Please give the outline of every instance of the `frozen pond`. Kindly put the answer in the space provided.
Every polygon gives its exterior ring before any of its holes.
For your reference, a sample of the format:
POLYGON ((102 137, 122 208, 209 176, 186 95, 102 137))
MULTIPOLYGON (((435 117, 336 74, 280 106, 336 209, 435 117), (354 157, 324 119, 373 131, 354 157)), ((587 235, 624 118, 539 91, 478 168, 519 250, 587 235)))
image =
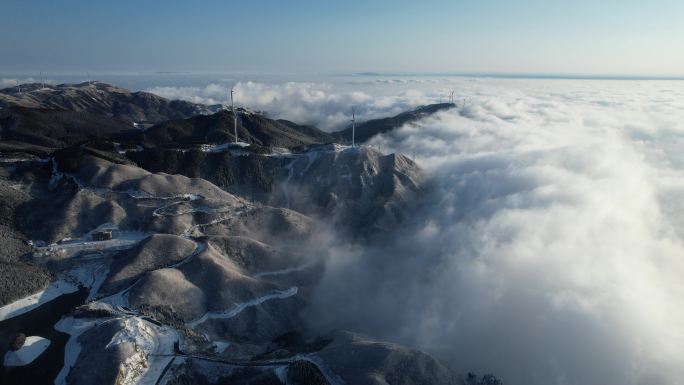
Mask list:
POLYGON ((82 288, 77 291, 59 296, 54 299, 15 317, 0 321, 0 355, 4 357, 10 343, 17 333, 23 333, 28 336, 34 336, 42 338, 49 342, 42 353, 26 366, 3 366, 0 370, 0 384, 7 385, 22 384, 52 384, 64 363, 64 347, 69 338, 68 334, 60 332, 54 329, 54 325, 65 315, 71 313, 74 309, 85 301, 88 295, 88 289, 82 288))

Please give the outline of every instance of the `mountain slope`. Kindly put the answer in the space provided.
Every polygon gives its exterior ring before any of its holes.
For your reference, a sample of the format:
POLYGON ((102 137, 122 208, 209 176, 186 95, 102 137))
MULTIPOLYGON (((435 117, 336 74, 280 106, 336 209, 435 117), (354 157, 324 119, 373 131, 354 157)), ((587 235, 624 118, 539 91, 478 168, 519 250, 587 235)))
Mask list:
MULTIPOLYGON (((357 123, 355 127, 355 143, 362 143, 370 140, 373 136, 393 130, 400 127, 405 124, 413 122, 435 113, 439 111, 455 107, 454 103, 439 103, 419 107, 414 110, 405 112, 392 117, 370 120, 365 122, 357 123)), ((350 126, 345 129, 331 134, 336 138, 351 143, 352 139, 352 128, 350 126)))
POLYGON ((0 110, 0 140, 17 142, 54 149, 61 148, 90 140, 108 138, 113 138, 136 131, 135 127, 129 122, 86 111, 79 112, 66 110, 21 107, 17 106, 11 106, 0 110))
MULTIPOLYGON (((220 111, 211 115, 199 115, 188 119, 167 121, 154 126, 145 131, 133 140, 148 146, 185 147, 200 144, 222 144, 235 141, 233 112, 228 111, 220 111)), ((289 147, 304 146, 316 143, 328 143, 334 141, 330 135, 311 126, 299 126, 291 122, 282 120, 272 120, 243 109, 238 109, 237 129, 239 141, 266 147, 289 147)))
POLYGON ((144 126, 172 119, 181 119, 207 112, 207 107, 184 101, 171 100, 146 92, 132 92, 126 89, 99 82, 76 84, 46 85, 44 89, 41 84, 27 84, 21 85, 21 93, 19 86, 7 88, 0 90, 0 106, 8 106, 13 105, 30 108, 73 111, 80 113, 86 113, 113 118, 144 126))
POLYGON ((98 82, 92 83, 49 85, 44 88, 38 84, 27 84, 0 90, 0 141, 0 151, 15 152, 23 151, 43 155, 64 147, 92 140, 109 140, 120 141, 151 125, 172 119, 182 119, 209 112, 208 107, 183 101, 173 101, 145 92, 134 92, 121 88, 98 82))
POLYGON ((312 146, 305 151, 285 154, 267 154, 222 152, 182 151, 158 149, 149 149, 127 153, 128 157, 143 168, 153 172, 162 172, 206 179, 232 194, 259 201, 272 206, 289 208, 307 215, 326 218, 357 234, 371 235, 391 229, 403 220, 414 199, 420 197, 427 186, 423 171, 413 162, 404 156, 393 154, 385 155, 372 148, 352 148, 336 145, 312 146))
MULTIPOLYGON (((15 215, 19 207, 30 199, 30 195, 12 187, 15 181, 7 180, 4 175, 0 177, 0 224, 0 271, 0 306, 4 305, 38 291, 46 287, 51 278, 46 270, 32 264, 28 264, 19 257, 32 251, 31 247, 26 243, 27 239, 19 230, 16 225, 15 215)), ((4 169, 0 168, 0 174, 4 174, 4 169)))

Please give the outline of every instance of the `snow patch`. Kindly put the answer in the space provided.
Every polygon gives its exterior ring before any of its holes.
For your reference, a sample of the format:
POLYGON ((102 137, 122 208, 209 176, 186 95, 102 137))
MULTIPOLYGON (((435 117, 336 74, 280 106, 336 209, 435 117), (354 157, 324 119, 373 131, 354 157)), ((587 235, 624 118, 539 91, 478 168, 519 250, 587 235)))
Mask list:
POLYGON ((33 162, 46 163, 50 160, 46 159, 38 158, 10 158, 0 157, 0 163, 22 163, 33 162))
POLYGON ((120 231, 117 225, 109 223, 105 223, 86 233, 79 238, 65 238, 56 243, 39 246, 43 241, 30 241, 30 244, 36 247, 36 251, 34 255, 37 257, 50 257, 69 258, 83 253, 94 252, 92 253, 100 252, 124 250, 134 246, 150 234, 146 232, 136 231, 120 231), (94 232, 110 229, 115 235, 111 240, 95 241, 92 240, 94 232))
POLYGON ((6 305, 0 308, 0 321, 15 317, 25 313, 64 294, 72 293, 77 291, 78 287, 72 283, 64 280, 56 280, 50 284, 47 288, 39 292, 6 305))
POLYGON ((286 167, 288 170, 288 175, 284 181, 282 185, 282 189, 284 194, 285 200, 285 206, 286 208, 290 208, 290 197, 288 188, 288 184, 291 179, 293 175, 293 167, 297 159, 295 159, 289 163, 286 167))
POLYGON ((273 271, 261 272, 254 275, 255 278, 261 278, 269 276, 283 275, 304 270, 314 265, 315 263, 311 262, 299 266, 273 271))
POLYGON ((4 361, 4 366, 21 366, 28 365, 43 353, 50 344, 50 341, 42 337, 36 336, 27 336, 23 346, 18 351, 9 351, 5 354, 4 361))
POLYGON ((128 308, 129 306, 128 296, 130 288, 132 288, 138 281, 135 282, 135 283, 122 291, 107 297, 102 298, 97 301, 98 302, 109 305, 113 309, 121 309, 128 308))
POLYGON ((162 373, 164 368, 170 361, 174 352, 173 344, 181 338, 175 330, 165 326, 157 326, 138 317, 132 317, 124 319, 124 328, 115 334, 107 345, 106 349, 125 343, 134 344, 136 353, 127 358, 120 366, 119 373, 120 384, 124 385, 141 384, 155 384, 162 373))
POLYGON ((249 153, 241 150, 251 145, 244 142, 229 142, 225 143, 216 145, 210 144, 202 144, 199 151, 213 153, 217 153, 224 152, 230 150, 232 155, 248 155, 249 153), (232 151, 237 149, 239 151, 232 151))
POLYGON ((217 353, 223 353, 230 347, 231 343, 226 341, 215 341, 214 340, 213 345, 217 353))
POLYGON ((275 299, 285 299, 296 295, 298 291, 298 287, 293 287, 283 291, 275 291, 261 297, 256 298, 246 302, 236 304, 225 312, 209 312, 197 319, 188 323, 190 327, 194 328, 210 319, 228 319, 234 317, 244 310, 249 307, 257 306, 267 301, 275 299))
POLYGON ((277 377, 282 384, 287 385, 287 366, 281 366, 274 369, 274 372, 277 377))
POLYGON ((124 328, 119 331, 112 337, 110 341, 105 347, 106 350, 114 346, 124 343, 129 343, 134 344, 144 350, 150 350, 153 346, 151 332, 141 319, 137 318, 129 318, 124 320, 124 328))
POLYGON ((53 383, 56 385, 62 385, 66 384, 66 378, 74 364, 75 364, 81 351, 81 346, 77 340, 80 335, 103 320, 99 319, 79 319, 70 317, 63 318, 55 324, 54 329, 69 334, 70 337, 65 346, 64 361, 64 365, 53 383))

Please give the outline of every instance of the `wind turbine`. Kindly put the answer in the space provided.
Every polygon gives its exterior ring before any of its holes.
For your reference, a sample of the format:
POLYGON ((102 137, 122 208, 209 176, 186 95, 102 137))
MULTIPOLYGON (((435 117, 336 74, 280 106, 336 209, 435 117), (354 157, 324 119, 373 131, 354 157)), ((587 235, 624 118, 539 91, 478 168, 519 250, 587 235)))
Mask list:
POLYGON ((44 89, 45 87, 44 79, 42 70, 40 73, 41 81, 42 88, 40 89, 44 89))
POLYGON ((233 96, 234 92, 234 86, 233 86, 230 93, 231 97, 231 110, 233 114, 234 120, 234 131, 235 141, 236 145, 238 143, 237 128, 237 117, 236 112, 234 106, 234 100, 233 96))
POLYGON ((355 145, 355 111, 353 106, 352 109, 352 120, 351 118, 352 126, 352 147, 356 146, 355 145))

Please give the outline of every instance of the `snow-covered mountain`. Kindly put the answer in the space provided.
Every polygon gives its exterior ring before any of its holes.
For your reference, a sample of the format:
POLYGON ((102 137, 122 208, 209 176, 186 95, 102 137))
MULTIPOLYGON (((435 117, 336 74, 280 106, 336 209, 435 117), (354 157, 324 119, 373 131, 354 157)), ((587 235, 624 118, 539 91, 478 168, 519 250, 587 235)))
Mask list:
POLYGON ((35 83, 7 88, 0 90, 0 106, 17 106, 29 108, 70 111, 100 115, 142 125, 149 125, 172 119, 182 119, 203 113, 207 113, 211 110, 206 106, 178 100, 169 100, 151 93, 141 91, 133 92, 123 88, 100 82, 86 82, 78 84, 63 84, 55 85, 35 83))
MULTIPOLYGON (((457 376, 434 358, 422 352, 346 331, 322 332, 309 327, 307 306, 327 268, 329 250, 338 242, 352 242, 360 247, 388 234, 409 217, 429 187, 427 178, 416 164, 401 154, 383 154, 369 147, 351 147, 327 142, 331 138, 317 130, 240 111, 240 131, 245 142, 230 145, 229 112, 167 122, 121 139, 118 132, 99 132, 97 137, 74 145, 60 139, 54 149, 35 142, 31 136, 5 141, 0 160, 0 191, 2 195, 0 227, 3 244, 0 278, 3 290, 0 306, 0 348, 4 354, 16 333, 51 329, 56 334, 49 348, 32 363, 2 373, 8 384, 27 378, 61 384, 386 384, 456 384, 457 376), (48 361, 60 363, 40 372, 29 370, 48 361), (38 318, 37 312, 49 314, 54 318, 38 318)), ((75 113, 79 106, 61 101, 60 105, 75 113)), ((109 110, 92 113, 109 120, 109 110)), ((69 87, 64 87, 62 99, 70 97, 69 87)))

